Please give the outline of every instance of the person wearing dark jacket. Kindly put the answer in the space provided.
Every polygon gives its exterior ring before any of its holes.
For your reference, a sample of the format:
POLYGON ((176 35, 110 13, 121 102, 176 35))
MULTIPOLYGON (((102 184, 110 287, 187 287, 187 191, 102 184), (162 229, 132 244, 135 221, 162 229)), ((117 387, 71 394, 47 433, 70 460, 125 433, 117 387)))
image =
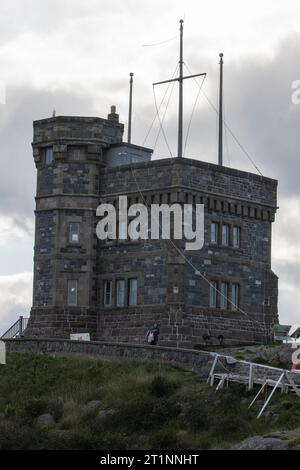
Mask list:
POLYGON ((158 340, 159 330, 157 323, 154 323, 154 325, 150 327, 146 334, 146 340, 148 344, 152 345, 156 345, 158 340))

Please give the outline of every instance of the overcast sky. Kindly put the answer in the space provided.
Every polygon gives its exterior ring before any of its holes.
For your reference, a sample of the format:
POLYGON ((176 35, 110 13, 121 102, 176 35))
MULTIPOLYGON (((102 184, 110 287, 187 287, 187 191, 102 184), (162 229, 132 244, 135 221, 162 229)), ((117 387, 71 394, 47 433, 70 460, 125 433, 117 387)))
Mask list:
MULTIPOLYGON (((0 333, 21 315, 28 316, 32 297, 33 217, 36 174, 31 153, 32 120, 51 116, 54 107, 58 115, 90 115, 106 117, 111 104, 116 104, 122 122, 127 123, 128 87, 128 73, 134 72, 134 115, 132 142, 153 147, 159 127, 156 122, 145 143, 145 138, 155 113, 152 82, 171 78, 178 60, 178 20, 184 18, 184 61, 193 73, 208 72, 202 89, 212 102, 216 104, 218 89, 218 53, 224 51, 225 120, 265 176, 279 179, 278 202, 280 208, 273 229, 273 269, 279 277, 279 310, 281 323, 299 323, 300 288, 300 248, 298 242, 300 227, 299 143, 300 105, 291 104, 292 82, 300 78, 300 4, 298 0, 225 0, 184 0, 124 0, 120 1, 90 0, 2 0, 0 4, 0 101, 6 89, 6 101, 0 107, 0 333)), ((185 150, 185 156, 213 162, 217 162, 216 113, 201 92, 196 106, 185 150)), ((230 135, 225 133, 225 165, 241 169, 256 171, 230 135)), ((177 96, 175 87, 164 123, 167 138, 172 154, 176 154, 177 96)), ((184 120, 186 132, 198 90, 197 84, 193 80, 184 82, 185 107, 184 120)), ((163 138, 159 137, 153 158, 169 157, 169 151, 163 138)), ((166 90, 165 85, 155 89, 158 104, 166 90)))

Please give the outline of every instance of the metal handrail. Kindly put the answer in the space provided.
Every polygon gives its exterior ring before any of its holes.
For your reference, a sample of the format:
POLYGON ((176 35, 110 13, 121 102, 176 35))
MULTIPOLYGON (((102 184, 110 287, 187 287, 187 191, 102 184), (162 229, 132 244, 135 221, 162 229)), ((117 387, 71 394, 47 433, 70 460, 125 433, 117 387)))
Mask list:
POLYGON ((11 339, 15 338, 20 337, 22 336, 27 327, 28 322, 29 318, 21 316, 20 316, 18 320, 1 336, 1 339, 11 339))

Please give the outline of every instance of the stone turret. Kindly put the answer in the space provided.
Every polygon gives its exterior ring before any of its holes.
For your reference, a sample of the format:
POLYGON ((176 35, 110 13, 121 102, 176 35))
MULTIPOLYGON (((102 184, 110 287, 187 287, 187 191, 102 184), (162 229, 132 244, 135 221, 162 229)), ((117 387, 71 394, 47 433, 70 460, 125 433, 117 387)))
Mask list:
POLYGON ((111 145, 122 142, 123 126, 117 120, 88 117, 59 116, 34 122, 33 155, 37 170, 36 219, 34 257, 34 280, 33 303, 27 335, 60 336, 68 336, 70 332, 87 331, 93 335, 96 331, 96 259, 95 214, 96 208, 99 203, 99 171, 103 164, 102 151, 111 145))

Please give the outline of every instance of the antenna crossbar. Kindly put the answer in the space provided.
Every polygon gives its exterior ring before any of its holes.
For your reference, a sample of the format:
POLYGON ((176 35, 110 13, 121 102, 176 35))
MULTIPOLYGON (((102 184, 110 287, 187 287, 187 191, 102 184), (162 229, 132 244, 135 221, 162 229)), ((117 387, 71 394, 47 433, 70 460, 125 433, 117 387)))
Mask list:
POLYGON ((177 81, 179 84, 179 95, 178 118, 178 151, 177 155, 180 159, 183 155, 183 80, 190 78, 194 78, 200 76, 206 75, 205 73, 192 75, 188 76, 183 76, 183 67, 184 63, 183 56, 183 21, 181 18, 180 23, 180 40, 179 63, 179 77, 154 83, 153 82, 153 86, 177 81))
POLYGON ((201 74, 197 74, 181 77, 183 78, 178 77, 173 79, 162 81, 154 83, 153 82, 153 86, 172 82, 186 79, 193 78, 201 76, 205 76, 208 74, 204 73, 199 73, 201 74))

